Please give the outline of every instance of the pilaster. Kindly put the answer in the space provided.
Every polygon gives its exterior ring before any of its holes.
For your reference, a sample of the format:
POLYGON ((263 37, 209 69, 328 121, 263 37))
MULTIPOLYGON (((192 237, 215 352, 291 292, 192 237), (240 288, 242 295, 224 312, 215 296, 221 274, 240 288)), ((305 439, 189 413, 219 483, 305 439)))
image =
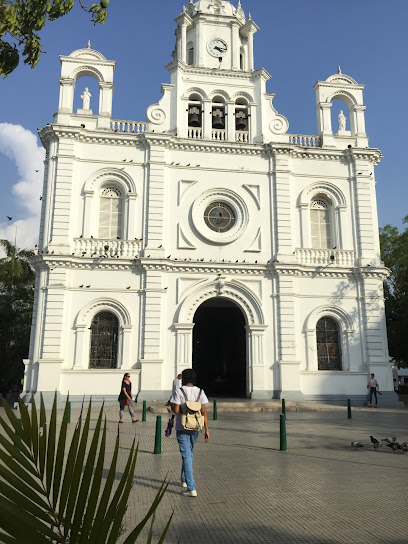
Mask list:
POLYGON ((291 184, 290 173, 291 175, 290 164, 290 159, 288 154, 283 154, 275 153, 275 214, 276 220, 275 225, 276 231, 275 240, 276 238, 277 257, 279 262, 294 262, 292 233, 293 231, 292 219, 291 184))
MULTIPOLYGON (((159 246, 164 245, 164 202, 165 188, 164 184, 165 178, 165 145, 150 140, 149 159, 148 203, 147 212, 147 244, 146 251, 158 250, 159 246)), ((160 250, 157 256, 162 256, 160 250)))

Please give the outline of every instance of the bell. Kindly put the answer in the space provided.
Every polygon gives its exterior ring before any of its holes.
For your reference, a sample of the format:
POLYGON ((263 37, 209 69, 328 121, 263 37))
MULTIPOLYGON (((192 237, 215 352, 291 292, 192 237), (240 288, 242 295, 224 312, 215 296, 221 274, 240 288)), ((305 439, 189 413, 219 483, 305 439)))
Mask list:
POLYGON ((213 120, 212 121, 212 128, 219 129, 224 129, 225 127, 225 120, 224 111, 221 109, 217 108, 212 111, 213 120))
POLYGON ((195 127, 201 127, 201 112, 199 107, 195 106, 190 106, 188 113, 188 126, 195 127))
POLYGON ((198 114, 189 114, 188 117, 188 126, 195 127, 201 127, 201 120, 198 114))
POLYGON ((247 131, 248 129, 248 121, 247 117, 246 112, 242 111, 238 111, 236 114, 236 130, 243 131, 247 131))

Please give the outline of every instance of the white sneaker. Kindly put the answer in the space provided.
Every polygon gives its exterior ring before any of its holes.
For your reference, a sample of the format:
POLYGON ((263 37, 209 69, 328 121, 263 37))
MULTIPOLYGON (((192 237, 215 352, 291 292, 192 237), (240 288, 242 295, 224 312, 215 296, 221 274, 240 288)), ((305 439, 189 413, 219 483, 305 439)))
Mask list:
POLYGON ((185 482, 181 482, 181 486, 184 488, 187 488, 187 483, 185 482))
POLYGON ((182 495, 188 497, 197 497, 197 491, 195 490, 191 490, 193 491, 186 491, 182 492, 182 495))

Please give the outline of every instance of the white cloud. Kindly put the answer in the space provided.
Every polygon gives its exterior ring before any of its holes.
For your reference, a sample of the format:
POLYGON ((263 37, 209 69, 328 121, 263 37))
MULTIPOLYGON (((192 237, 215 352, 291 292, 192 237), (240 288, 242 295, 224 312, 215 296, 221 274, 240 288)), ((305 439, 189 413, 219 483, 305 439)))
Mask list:
POLYGON ((37 144, 37 137, 30 131, 21 126, 8 123, 0 123, 0 152, 15 162, 18 171, 19 179, 11 188, 13 194, 16 201, 16 207, 22 209, 23 219, 0 223, 0 238, 14 243, 17 229, 17 247, 31 249, 38 243, 41 204, 39 197, 42 193, 45 150, 37 144))

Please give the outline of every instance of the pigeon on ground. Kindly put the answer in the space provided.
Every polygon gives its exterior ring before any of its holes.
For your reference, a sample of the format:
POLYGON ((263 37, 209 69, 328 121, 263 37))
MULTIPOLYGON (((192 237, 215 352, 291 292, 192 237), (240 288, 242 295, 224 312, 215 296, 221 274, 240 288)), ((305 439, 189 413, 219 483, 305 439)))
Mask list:
POLYGON ((364 447, 364 445, 357 441, 353 441, 351 444, 351 446, 355 448, 357 450, 359 448, 364 447))
POLYGON ((370 439, 373 444, 375 450, 379 447, 381 446, 381 441, 380 443, 377 439, 370 435, 370 439))
POLYGON ((394 442, 393 443, 389 443, 388 442, 387 447, 390 447, 395 453, 398 449, 402 449, 402 445, 401 447, 398 443, 394 442))
POLYGON ((396 442, 396 437, 388 437, 381 440, 384 441, 388 443, 389 444, 396 442))

